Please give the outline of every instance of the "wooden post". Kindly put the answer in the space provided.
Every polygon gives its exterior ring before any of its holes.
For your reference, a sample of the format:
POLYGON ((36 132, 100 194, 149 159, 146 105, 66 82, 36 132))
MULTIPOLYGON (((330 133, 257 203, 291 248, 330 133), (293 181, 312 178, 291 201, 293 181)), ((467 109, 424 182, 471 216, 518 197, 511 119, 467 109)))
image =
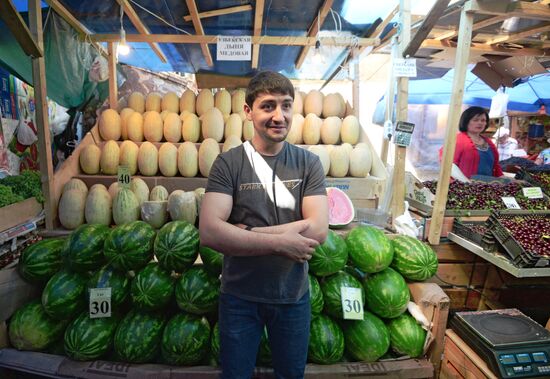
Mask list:
MULTIPOLYGON (((45 58, 43 57, 32 58, 32 66, 33 82, 35 93, 35 120, 37 129, 39 165, 41 176, 42 189, 45 200, 44 206, 45 212, 46 229, 53 230, 54 226, 54 220, 57 213, 57 206, 53 189, 54 187, 54 181, 50 131, 48 119, 48 112, 46 78, 45 67, 45 58)), ((40 0, 29 0, 29 21, 30 31, 36 43, 40 50, 44 51, 42 17, 41 4, 40 0)))
POLYGON ((117 62, 115 42, 108 42, 108 58, 109 80, 109 104, 111 109, 117 109, 118 105, 118 99, 117 76, 116 66, 117 62))
POLYGON ((358 57, 356 55, 358 52, 355 48, 351 54, 354 54, 353 73, 354 74, 352 92, 353 100, 352 98, 354 114, 360 122, 360 108, 361 110, 360 103, 360 66, 358 57))
MULTIPOLYGON (((388 74, 388 90, 386 94, 385 103, 385 108, 384 121, 393 119, 393 106, 395 94, 395 79, 392 68, 390 68, 390 72, 388 74)), ((389 146, 390 141, 383 134, 382 143, 381 154, 381 159, 384 165, 387 165, 387 161, 389 146)), ((393 65, 393 59, 397 57, 396 37, 394 36, 391 41, 391 54, 390 65, 393 65)))
POLYGON ((469 57, 474 15, 469 10, 473 2, 469 1, 463 5, 460 19, 458 40, 454 70, 453 87, 444 142, 440 174, 438 182, 430 229, 428 239, 431 244, 435 245, 439 244, 447 199, 450 180, 450 176, 455 150, 456 138, 463 99, 466 72, 469 57))
MULTIPOLYGON (((393 173, 393 182, 391 210, 392 222, 404 212, 404 207, 405 189, 403 184, 405 176, 406 147, 395 145, 395 155, 393 173)), ((402 57, 403 51, 410 41, 411 31, 410 0, 400 0, 400 19, 399 50, 398 56, 402 57)), ((397 106, 396 121, 407 121, 408 115, 408 77, 399 77, 397 83, 397 106)))

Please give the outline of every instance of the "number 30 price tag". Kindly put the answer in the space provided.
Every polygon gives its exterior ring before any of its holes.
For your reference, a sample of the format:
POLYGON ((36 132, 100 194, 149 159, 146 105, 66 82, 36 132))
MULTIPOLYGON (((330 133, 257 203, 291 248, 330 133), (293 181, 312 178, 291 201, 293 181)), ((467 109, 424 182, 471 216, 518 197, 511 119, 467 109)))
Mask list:
POLYGON ((363 320, 364 318, 363 305, 360 288, 346 287, 341 287, 341 293, 343 314, 343 318, 353 320, 363 320))
POLYGON ((90 288, 89 310, 89 314, 90 318, 98 318, 111 317, 111 288, 90 288))

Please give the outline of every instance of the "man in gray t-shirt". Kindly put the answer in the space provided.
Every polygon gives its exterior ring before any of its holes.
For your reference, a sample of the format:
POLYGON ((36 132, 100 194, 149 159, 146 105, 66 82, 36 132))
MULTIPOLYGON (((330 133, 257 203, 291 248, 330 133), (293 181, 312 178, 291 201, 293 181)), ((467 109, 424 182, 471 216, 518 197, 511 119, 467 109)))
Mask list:
POLYGON ((248 378, 252 375, 261 335, 266 326, 272 354, 272 362, 277 377, 298 378, 303 376, 307 356, 310 316, 307 264, 316 246, 325 240, 328 229, 328 211, 322 166, 317 156, 305 150, 284 142, 291 126, 294 89, 288 78, 273 72, 262 72, 252 79, 247 89, 245 111, 247 118, 253 122, 255 131, 253 139, 219 156, 212 167, 201 209, 200 222, 201 243, 224 254, 219 314, 220 338, 220 360, 223 378, 248 378))

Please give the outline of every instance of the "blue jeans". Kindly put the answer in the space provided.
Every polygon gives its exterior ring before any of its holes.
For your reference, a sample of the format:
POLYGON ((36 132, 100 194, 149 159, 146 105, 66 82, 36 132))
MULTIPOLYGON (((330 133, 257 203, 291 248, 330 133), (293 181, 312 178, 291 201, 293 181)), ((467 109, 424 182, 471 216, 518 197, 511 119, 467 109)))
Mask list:
POLYGON ((254 370, 261 336, 265 325, 267 329, 273 364, 276 378, 303 378, 307 358, 310 324, 310 299, 308 291, 298 302, 291 304, 271 304, 247 301, 228 294, 221 294, 219 300, 220 362, 222 369, 221 379, 250 379, 254 370))

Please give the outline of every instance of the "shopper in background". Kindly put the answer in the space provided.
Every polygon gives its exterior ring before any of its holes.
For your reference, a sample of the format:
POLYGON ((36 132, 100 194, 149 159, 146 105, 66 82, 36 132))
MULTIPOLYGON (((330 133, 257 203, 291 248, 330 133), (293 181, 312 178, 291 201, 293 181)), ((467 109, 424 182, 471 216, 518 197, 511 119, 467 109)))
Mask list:
POLYGON ((505 160, 513 156, 514 152, 518 149, 518 143, 516 139, 510 137, 510 132, 508 128, 504 127, 500 127, 493 136, 493 141, 497 148, 499 155, 500 161, 505 160))
MULTIPOLYGON (((550 147, 541 151, 537 157, 535 161, 535 164, 540 165, 549 165, 550 163, 550 147)), ((546 141, 549 143, 550 143, 550 138, 546 141)))
POLYGON ((253 139, 218 156, 210 172, 205 196, 202 202, 200 218, 201 244, 212 248, 224 254, 219 311, 220 343, 220 360, 223 378, 248 378, 252 377, 261 336, 266 326, 268 334, 274 371, 277 378, 300 378, 304 376, 308 347, 310 319, 308 264, 316 246, 323 242, 328 232, 328 207, 324 183, 324 174, 319 158, 306 150, 286 143, 285 139, 291 126, 294 89, 288 78, 274 72, 261 72, 251 80, 247 89, 244 109, 247 119, 253 122, 255 133, 253 139))

